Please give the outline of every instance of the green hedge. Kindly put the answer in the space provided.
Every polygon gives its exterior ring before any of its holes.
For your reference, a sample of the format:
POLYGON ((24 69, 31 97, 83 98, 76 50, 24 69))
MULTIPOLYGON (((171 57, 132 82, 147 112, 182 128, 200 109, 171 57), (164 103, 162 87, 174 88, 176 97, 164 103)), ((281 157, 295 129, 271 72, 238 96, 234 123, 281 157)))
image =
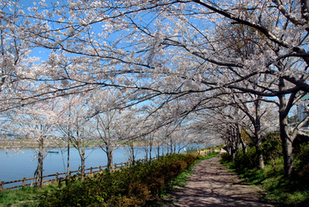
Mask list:
POLYGON ((142 206, 158 197, 167 184, 195 161, 196 157, 189 155, 182 154, 178 155, 168 155, 150 163, 143 164, 139 163, 129 168, 121 168, 120 170, 113 172, 106 170, 94 175, 93 177, 88 177, 83 181, 72 179, 67 186, 62 189, 57 190, 51 193, 45 193, 41 200, 40 206, 142 206))

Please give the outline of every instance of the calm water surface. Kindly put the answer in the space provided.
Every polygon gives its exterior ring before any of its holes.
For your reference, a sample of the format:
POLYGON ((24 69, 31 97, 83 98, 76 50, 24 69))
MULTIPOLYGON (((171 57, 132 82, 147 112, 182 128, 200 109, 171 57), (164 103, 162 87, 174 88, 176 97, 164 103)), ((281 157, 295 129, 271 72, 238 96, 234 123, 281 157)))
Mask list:
MULTIPOLYGON (((15 153, 11 151, 0 150, 0 182, 3 181, 5 182, 22 179, 23 177, 30 178, 34 176, 34 173, 37 167, 37 160, 35 156, 36 152, 32 149, 23 149, 21 152, 15 153)), ((67 165, 67 151, 63 150, 55 149, 49 149, 52 151, 59 151, 59 153, 48 153, 43 162, 44 175, 48 175, 57 173, 62 173, 67 171, 66 167, 67 165)), ((94 149, 86 149, 86 158, 85 162, 86 168, 104 166, 107 164, 107 158, 105 153, 99 148, 94 149)), ((114 151, 113 163, 127 162, 129 157, 129 151, 125 148, 120 148, 114 151)), ((75 148, 70 148, 70 170, 73 171, 78 170, 80 163, 80 158, 78 152, 75 148)), ((135 156, 136 160, 145 158, 145 150, 141 147, 135 147, 135 156)), ((154 146, 152 152, 152 157, 156 156, 157 150, 154 146)), ((162 153, 162 148, 159 155, 166 154, 167 150, 168 149, 164 148, 162 153)), ((184 151, 183 145, 177 147, 177 151, 184 151)), ((7 183, 4 187, 6 188, 13 185, 7 183)), ((203 147, 201 144, 199 147, 203 147)))
MULTIPOLYGON (((35 157, 35 150, 31 149, 23 149, 22 152, 15 153, 11 151, 0 150, 0 181, 4 181, 4 182, 21 179, 24 177, 28 178, 33 177, 35 171, 37 167, 37 160, 35 157)), ((57 172, 61 173, 67 171, 66 167, 67 159, 67 151, 59 151, 59 153, 48 153, 43 162, 44 174, 45 175, 53 174, 57 172)), ((107 164, 107 158, 105 153, 99 148, 95 149, 86 149, 86 158, 85 162, 86 168, 104 166, 107 164)), ((70 148, 70 170, 73 171, 78 170, 80 163, 80 158, 78 152, 75 148, 70 148)), ((113 163, 128 162, 128 154, 127 150, 123 149, 118 149, 114 151, 113 163)), ((135 150, 136 159, 143 159, 145 156, 145 151, 140 147, 136 147, 135 150)), ((52 151, 58 151, 58 149, 52 149, 52 151)), ((153 156, 156 156, 155 152, 153 152, 153 156)))

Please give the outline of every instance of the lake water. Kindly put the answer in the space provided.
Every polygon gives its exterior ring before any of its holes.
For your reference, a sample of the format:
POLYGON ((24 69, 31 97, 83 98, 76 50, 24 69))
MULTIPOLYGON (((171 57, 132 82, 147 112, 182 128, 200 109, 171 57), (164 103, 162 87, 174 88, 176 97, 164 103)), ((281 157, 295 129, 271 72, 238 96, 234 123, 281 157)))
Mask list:
MULTIPOLYGON (((1 168, 0 173, 0 181, 9 181, 21 179, 24 177, 28 178, 33 177, 34 172, 37 167, 37 161, 34 156, 36 152, 32 149, 24 149, 17 154, 11 151, 0 150, 0 164, 1 168)), ((63 151, 64 152, 59 151, 59 153, 48 153, 43 162, 44 174, 45 175, 53 174, 57 172, 61 173, 66 172, 67 152, 63 151)), ((86 149, 86 158, 85 162, 86 168, 104 166, 107 164, 107 158, 105 153, 99 148, 95 149, 86 149)), ((80 163, 80 158, 78 152, 75 148, 70 148, 70 170, 73 171, 78 170, 80 163)), ((123 149, 118 149, 114 151, 114 155, 113 159, 114 163, 128 162, 128 152, 123 149)), ((142 150, 137 147, 136 154, 136 159, 140 159, 144 158, 145 154, 142 150)), ((58 151, 58 149, 52 149, 52 151, 58 151)))
MULTIPOLYGON (((0 150, 0 182, 3 181, 5 182, 10 181, 22 179, 24 177, 29 178, 33 177, 35 171, 37 167, 37 161, 34 156, 36 152, 32 149, 24 149, 17 154, 11 151, 0 150)), ((67 152, 63 150, 58 153, 48 153, 43 162, 44 175, 66 172, 67 158, 67 152)), ((99 148, 93 149, 86 149, 86 158, 85 162, 86 168, 103 166, 107 165, 107 158, 105 153, 99 148)), ((114 151, 113 163, 127 162, 129 157, 128 149, 120 148, 114 151)), ((70 170, 73 171, 78 170, 80 163, 80 158, 78 152, 75 148, 70 148, 70 170)), ((145 150, 141 147, 135 147, 135 156, 136 160, 145 158, 145 150)), ((152 157, 157 157, 157 149, 153 146, 152 153, 152 157)), ((176 150, 184 151, 179 145, 176 150)), ((163 148, 163 155, 168 150, 163 148)), ((58 149, 50 149, 53 151, 58 151, 58 149)), ((6 188, 12 185, 7 185, 3 186, 6 188)), ((160 151, 160 156, 162 153, 162 148, 160 151)))

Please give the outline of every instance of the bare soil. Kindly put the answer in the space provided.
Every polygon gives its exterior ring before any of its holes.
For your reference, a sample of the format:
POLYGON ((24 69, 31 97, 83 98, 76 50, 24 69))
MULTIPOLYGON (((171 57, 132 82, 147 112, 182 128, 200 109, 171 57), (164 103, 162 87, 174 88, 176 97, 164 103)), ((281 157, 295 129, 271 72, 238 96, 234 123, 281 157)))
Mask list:
POLYGON ((193 174, 187 177, 188 182, 184 187, 172 192, 165 201, 164 207, 168 206, 185 207, 189 206, 196 207, 204 207, 206 206, 217 207, 221 206, 226 207, 237 207, 241 206, 245 207, 250 206, 262 207, 267 206, 274 206, 263 201, 262 197, 263 191, 257 187, 249 185, 241 181, 236 174, 230 171, 220 163, 220 159, 218 155, 217 157, 201 161, 193 169, 193 174))

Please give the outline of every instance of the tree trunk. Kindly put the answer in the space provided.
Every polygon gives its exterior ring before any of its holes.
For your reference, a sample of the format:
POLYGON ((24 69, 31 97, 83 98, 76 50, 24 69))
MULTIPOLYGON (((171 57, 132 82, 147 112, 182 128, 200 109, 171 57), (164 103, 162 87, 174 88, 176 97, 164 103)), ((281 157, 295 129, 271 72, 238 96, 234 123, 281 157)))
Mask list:
POLYGON ((265 167, 264 163, 263 154, 261 148, 261 139, 259 138, 256 143, 256 150, 258 161, 258 166, 260 169, 264 169, 265 167))
POLYGON ((159 159, 160 155, 160 145, 157 145, 157 159, 159 159))
POLYGON ((231 150, 231 156, 230 154, 231 158, 231 162, 234 162, 236 154, 236 151, 233 147, 231 150))
POLYGON ((145 154, 145 159, 147 163, 148 161, 148 146, 144 146, 145 154))
POLYGON ((112 147, 106 146, 107 161, 107 167, 110 171, 112 169, 113 163, 113 150, 110 148, 112 147))
POLYGON ((178 145, 174 144, 174 149, 173 154, 176 154, 176 150, 177 146, 178 145))
POLYGON ((163 144, 161 148, 161 154, 162 158, 165 154, 164 155, 166 149, 167 150, 168 150, 168 146, 167 148, 166 144, 163 144))
POLYGON ((229 155, 231 159, 229 160, 233 161, 232 158, 232 147, 229 139, 226 143, 226 148, 227 152, 229 155))
POLYGON ((135 163, 134 148, 133 143, 129 146, 130 154, 130 159, 131 165, 134 165, 135 163))
MULTIPOLYGON (((292 172, 293 167, 293 163, 292 144, 293 140, 290 139, 288 132, 288 113, 292 105, 293 99, 294 101, 295 94, 292 93, 289 98, 289 102, 288 104, 285 95, 280 95, 278 96, 279 100, 279 118, 280 136, 282 144, 282 148, 284 160, 284 176, 286 177, 290 177, 292 172)), ((283 90, 285 86, 284 80, 281 77, 279 80, 279 91, 283 90)))
POLYGON ((243 153, 244 155, 247 151, 247 149, 246 145, 241 137, 240 138, 241 145, 242 147, 243 153))
POLYGON ((280 117, 280 137, 282 142, 282 146, 284 161, 284 176, 286 177, 290 177, 292 172, 293 167, 293 163, 292 144, 292 139, 291 141, 287 133, 288 127, 288 118, 286 117, 280 117))
POLYGON ((70 175, 70 170, 69 165, 70 167, 70 140, 68 136, 67 151, 67 174, 66 181, 66 185, 68 185, 68 183, 70 175))
POLYGON ((42 181, 43 177, 42 177, 43 175, 43 157, 44 159, 43 151, 43 147, 44 141, 43 143, 43 138, 41 137, 39 141, 39 145, 38 160, 38 164, 37 169, 35 173, 36 175, 36 179, 35 186, 38 190, 41 186, 42 181))
POLYGON ((231 129, 231 161, 234 162, 236 154, 238 150, 238 140, 239 142, 238 136, 238 132, 237 134, 238 129, 232 128, 231 129))
POLYGON ((152 158, 152 141, 150 141, 149 144, 149 151, 148 149, 149 155, 149 159, 151 162, 152 158))
POLYGON ((260 169, 264 169, 265 167, 264 163, 263 154, 261 148, 262 142, 260 132, 260 124, 259 119, 256 120, 255 129, 255 139, 256 139, 255 143, 256 151, 258 162, 258 166, 260 169))
POLYGON ((80 149, 81 166, 80 171, 81 176, 81 180, 84 180, 85 174, 85 151, 82 149, 80 149))
POLYGON ((265 167, 264 163, 263 154, 261 148, 262 143, 261 130, 261 116, 260 112, 261 98, 259 95, 255 101, 254 100, 255 110, 255 117, 253 122, 254 124, 255 143, 255 144, 258 161, 258 166, 260 169, 264 169, 265 167))

